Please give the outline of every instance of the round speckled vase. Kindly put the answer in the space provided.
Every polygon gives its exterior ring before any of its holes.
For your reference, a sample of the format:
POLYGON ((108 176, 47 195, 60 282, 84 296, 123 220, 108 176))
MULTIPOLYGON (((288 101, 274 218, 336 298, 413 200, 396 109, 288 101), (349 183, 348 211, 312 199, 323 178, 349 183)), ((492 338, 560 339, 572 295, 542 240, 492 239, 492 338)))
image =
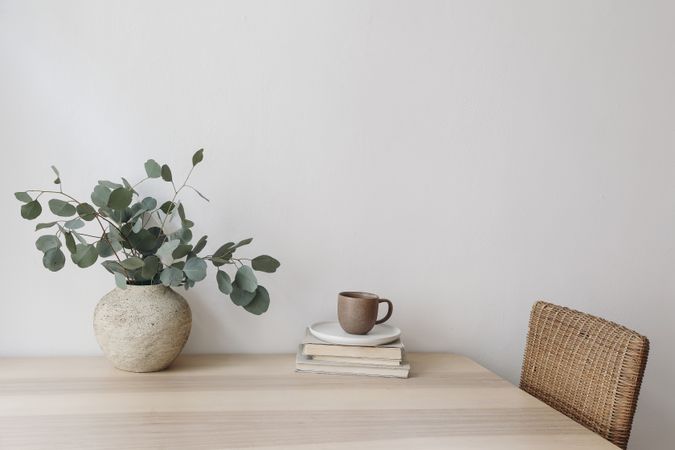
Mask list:
POLYGON ((118 369, 134 372, 153 372, 165 369, 172 363, 182 350, 189 336, 192 321, 190 308, 186 300, 170 288, 160 285, 128 285, 126 289, 117 288, 107 294, 99 301, 94 314, 94 329, 97 340, 106 357, 118 369))

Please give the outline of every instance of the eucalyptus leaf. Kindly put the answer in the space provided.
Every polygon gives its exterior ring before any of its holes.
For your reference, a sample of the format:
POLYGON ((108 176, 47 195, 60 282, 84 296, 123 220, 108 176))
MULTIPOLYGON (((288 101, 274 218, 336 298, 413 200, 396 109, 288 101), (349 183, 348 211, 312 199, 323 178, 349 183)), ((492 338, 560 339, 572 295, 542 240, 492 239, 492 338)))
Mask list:
POLYGON ((154 227, 148 229, 142 229, 137 233, 132 233, 127 236, 128 243, 136 249, 143 253, 143 254, 154 253, 159 249, 162 244, 160 239, 158 239, 160 232, 158 228, 154 227))
POLYGON ((172 264, 174 260, 172 255, 174 250, 180 245, 181 241, 177 239, 164 242, 155 253, 160 260, 163 264, 168 266, 172 264))
POLYGON ((161 176, 164 181, 171 182, 172 180, 172 174, 170 169, 168 165, 164 164, 161 168, 161 176))
POLYGON ((192 238, 192 233, 190 229, 188 228, 182 228, 175 232, 176 233, 171 234, 171 238, 174 239, 178 239, 183 243, 185 244, 189 242, 192 238))
POLYGON ((26 192, 15 192, 15 198, 20 201, 24 203, 28 203, 32 201, 33 200, 30 195, 26 192))
POLYGON ((184 277, 183 273, 180 269, 173 267, 166 267, 160 274, 160 280, 164 286, 175 286, 180 285, 184 277))
POLYGON ((176 204, 170 201, 166 201, 160 206, 160 210, 166 214, 168 215, 172 213, 175 209, 176 208, 176 204))
POLYGON ((230 293, 230 297, 233 303, 239 306, 245 306, 253 300, 255 296, 255 292, 249 292, 240 288, 236 283, 233 286, 232 292, 230 293))
POLYGON ((95 219, 96 215, 96 211, 93 206, 88 203, 84 202, 77 205, 76 211, 80 218, 86 221, 91 221, 95 219))
POLYGON ((138 233, 142 228, 143 224, 143 222, 142 218, 138 218, 140 219, 137 219, 132 228, 132 230, 134 233, 138 233))
POLYGON ((77 231, 73 230, 71 230, 72 235, 82 244, 86 246, 87 242, 77 231))
POLYGON ((260 315, 264 313, 269 309, 270 299, 268 291, 262 286, 258 286, 256 290, 255 296, 252 301, 245 305, 244 304, 244 309, 251 313, 256 315, 260 315))
POLYGON ((155 255, 151 255, 144 259, 144 264, 141 271, 142 276, 147 279, 152 279, 157 273, 161 267, 161 262, 159 258, 155 255))
POLYGON ((279 261, 272 257, 268 255, 260 255, 260 256, 253 258, 251 262, 251 265, 254 270, 264 272, 271 273, 275 272, 280 265, 279 261))
POLYGON ((255 275, 253 271, 250 267, 246 266, 241 266, 237 271, 235 277, 235 281, 236 285, 246 291, 251 292, 256 292, 257 282, 255 275))
MULTIPOLYGON (((141 203, 137 203, 133 205, 130 209, 133 213, 128 220, 128 222, 133 222, 138 218, 144 215, 147 211, 143 209, 142 205, 139 204, 141 203)), ((141 218, 141 223, 143 223, 142 219, 141 218)))
POLYGON ((127 286, 127 280, 123 273, 117 272, 114 273, 115 282, 118 288, 125 290, 127 286))
POLYGON ((207 236, 205 235, 200 238, 197 242, 192 250, 192 252, 196 254, 202 251, 204 248, 207 242, 207 236))
POLYGON ((203 149, 199 149, 192 157, 192 165, 195 166, 200 162, 203 160, 203 149))
POLYGON ((141 268, 145 265, 144 264, 143 260, 138 257, 134 256, 133 256, 124 260, 120 263, 125 269, 130 270, 136 270, 141 268))
POLYGON ((191 280, 196 282, 201 281, 206 277, 207 264, 204 260, 198 257, 193 257, 188 259, 187 258, 183 271, 187 277, 191 280))
POLYGON ((121 210, 127 207, 131 204, 133 193, 129 190, 123 187, 120 187, 111 192, 108 202, 107 206, 116 210, 121 210))
POLYGON ((111 194, 110 190, 104 186, 100 185, 96 185, 91 195, 91 199, 94 204, 95 205, 101 208, 104 208, 108 206, 108 202, 111 194))
POLYGON ((99 180, 98 183, 99 184, 113 190, 123 187, 123 185, 121 184, 106 180, 99 180))
POLYGON ((94 264, 98 257, 98 253, 94 245, 90 244, 76 244, 76 251, 71 256, 72 261, 77 265, 82 268, 86 268, 94 264))
POLYGON ((60 199, 50 199, 48 203, 50 209, 52 213, 58 216, 64 217, 68 217, 76 214, 76 208, 71 204, 67 202, 60 199))
POLYGON ((114 253, 113 247, 111 245, 105 238, 102 238, 96 243, 96 247, 98 255, 103 258, 105 258, 113 255, 114 253))
POLYGON ((154 210, 157 206, 157 200, 151 197, 145 197, 141 202, 142 208, 146 211, 154 210))
POLYGON ((43 256, 43 263, 44 267, 53 272, 57 271, 64 267, 65 263, 65 256, 62 251, 58 248, 51 248, 45 252, 43 256))
POLYGON ((59 184, 61 183, 60 176, 58 169, 53 165, 52 164, 51 168, 56 175, 57 177, 54 181, 53 180, 54 184, 59 184))
POLYGON ((56 222, 49 222, 45 223, 40 223, 36 225, 35 230, 36 231, 38 231, 42 229, 54 227, 53 226, 58 223, 56 222))
POLYGON ((72 233, 68 232, 65 232, 64 235, 67 249, 68 249, 71 254, 76 252, 76 246, 72 233))
POLYGON ((250 244, 253 240, 253 238, 247 238, 237 243, 233 248, 234 249, 250 244))
POLYGON ((226 295, 230 295, 233 289, 229 275, 225 272, 219 269, 216 275, 216 279, 218 286, 219 290, 226 295))
POLYGON ((213 256, 211 257, 211 261, 215 267, 219 267, 225 264, 230 260, 228 259, 221 258, 213 256))
POLYGON ((37 239, 35 244, 36 248, 42 252, 45 252, 51 249, 61 247, 61 242, 56 235, 43 235, 37 239))
POLYGON ((133 193, 138 194, 134 189, 132 185, 130 184, 126 178, 122 177, 121 177, 124 187, 129 190, 133 193))
POLYGON ((109 272, 112 274, 118 273, 125 274, 125 270, 117 261, 113 261, 109 260, 108 261, 104 261, 101 263, 104 268, 109 272))
POLYGON ((21 206, 21 215, 24 219, 31 220, 35 219, 41 214, 42 210, 41 204, 36 200, 27 203, 21 206))
POLYGON ((228 260, 229 258, 232 254, 232 249, 234 245, 234 243, 232 242, 228 242, 220 247, 214 252, 213 257, 221 259, 228 260))
POLYGON ((161 175, 161 167, 154 159, 150 159, 146 161, 144 165, 146 173, 149 178, 159 178, 161 175))
POLYGON ((178 213, 181 220, 181 221, 185 221, 186 219, 186 217, 184 207, 182 203, 179 203, 178 206, 178 213))
POLYGON ((186 244, 180 244, 172 253, 172 258, 173 256, 174 260, 180 259, 186 256, 192 249, 192 245, 186 244))
POLYGON ((74 218, 64 223, 63 226, 64 228, 73 230, 74 229, 79 229, 83 227, 84 227, 84 222, 79 218, 74 218))

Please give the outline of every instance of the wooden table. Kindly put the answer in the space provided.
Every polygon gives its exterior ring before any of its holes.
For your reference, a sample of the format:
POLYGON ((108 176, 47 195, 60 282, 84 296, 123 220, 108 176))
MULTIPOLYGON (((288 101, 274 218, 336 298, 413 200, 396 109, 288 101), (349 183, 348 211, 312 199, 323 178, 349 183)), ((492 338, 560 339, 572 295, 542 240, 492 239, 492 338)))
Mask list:
POLYGON ((409 380, 294 373, 294 355, 225 355, 181 356, 169 371, 147 374, 127 373, 114 369, 102 357, 38 358, 0 358, 0 449, 174 449, 252 448, 259 449, 299 448, 312 449, 539 449, 617 449, 613 445, 515 387, 466 357, 447 354, 418 353, 408 355, 413 369, 409 380))

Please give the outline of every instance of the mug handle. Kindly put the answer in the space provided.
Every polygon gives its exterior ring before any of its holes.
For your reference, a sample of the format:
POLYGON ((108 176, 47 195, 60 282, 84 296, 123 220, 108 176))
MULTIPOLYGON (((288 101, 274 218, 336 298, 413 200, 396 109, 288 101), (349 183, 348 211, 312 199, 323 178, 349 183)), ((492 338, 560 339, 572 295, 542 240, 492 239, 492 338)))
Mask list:
POLYGON ((374 323, 379 324, 386 322, 391 316, 393 311, 393 305, 391 301, 387 299, 378 299, 378 305, 381 303, 386 302, 388 305, 388 310, 386 314, 382 319, 378 320, 374 323))

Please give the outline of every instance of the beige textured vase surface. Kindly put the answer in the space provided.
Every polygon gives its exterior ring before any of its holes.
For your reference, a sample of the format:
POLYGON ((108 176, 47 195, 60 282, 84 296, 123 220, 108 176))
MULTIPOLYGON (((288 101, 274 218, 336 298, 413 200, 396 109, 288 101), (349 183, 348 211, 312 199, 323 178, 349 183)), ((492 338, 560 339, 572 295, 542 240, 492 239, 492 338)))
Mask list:
POLYGON ((119 369, 134 372, 150 372, 162 370, 168 367, 180 353, 186 342, 190 332, 192 319, 189 305, 183 297, 171 289, 162 285, 136 286, 130 285, 125 289, 117 288, 107 294, 99 301, 94 314, 94 329, 97 340, 106 357, 119 369))

